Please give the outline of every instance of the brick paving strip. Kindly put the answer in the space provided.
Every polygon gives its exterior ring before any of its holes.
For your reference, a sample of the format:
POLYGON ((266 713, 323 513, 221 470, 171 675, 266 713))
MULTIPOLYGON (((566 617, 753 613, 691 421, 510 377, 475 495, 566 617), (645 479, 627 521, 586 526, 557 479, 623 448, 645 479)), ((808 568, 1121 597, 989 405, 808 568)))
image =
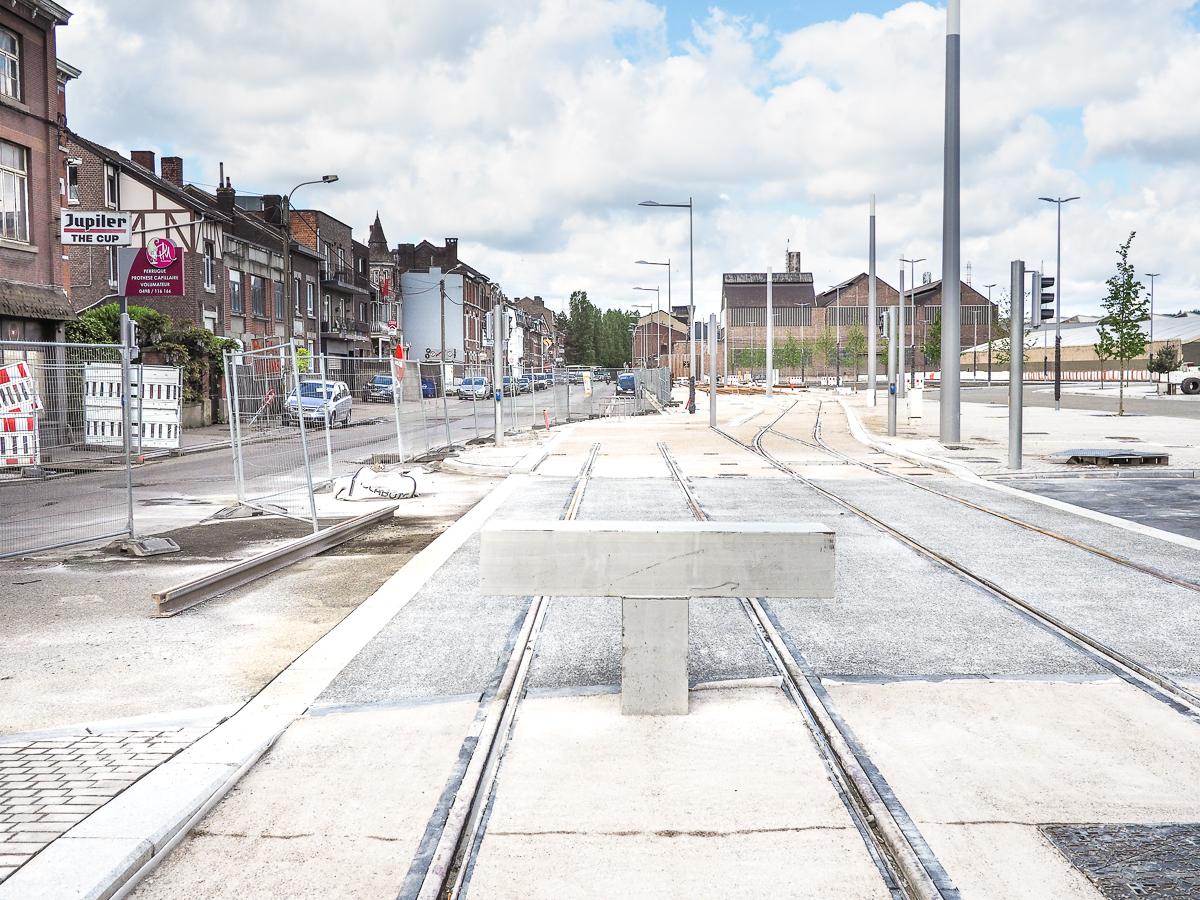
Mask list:
POLYGON ((207 732, 207 727, 150 728, 57 735, 40 739, 0 738, 0 884, 67 830, 207 732))

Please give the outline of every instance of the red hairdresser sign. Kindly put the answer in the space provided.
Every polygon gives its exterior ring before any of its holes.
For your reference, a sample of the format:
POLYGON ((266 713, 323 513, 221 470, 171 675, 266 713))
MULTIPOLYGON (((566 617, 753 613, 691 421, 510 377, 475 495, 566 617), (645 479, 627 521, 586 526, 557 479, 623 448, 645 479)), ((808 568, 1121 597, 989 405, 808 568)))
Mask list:
POLYGON ((123 295, 128 298, 145 297, 180 296, 184 294, 184 280, 183 249, 169 239, 164 237, 156 237, 149 240, 144 248, 122 248, 119 252, 119 286, 123 295))

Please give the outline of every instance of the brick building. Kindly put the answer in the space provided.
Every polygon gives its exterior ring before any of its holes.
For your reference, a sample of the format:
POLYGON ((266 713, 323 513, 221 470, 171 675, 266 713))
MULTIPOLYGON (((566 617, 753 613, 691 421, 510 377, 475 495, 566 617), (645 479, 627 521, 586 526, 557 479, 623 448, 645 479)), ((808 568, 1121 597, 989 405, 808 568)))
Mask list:
MULTIPOLYGON (((664 311, 658 311, 639 317, 632 338, 633 363, 635 367, 644 366, 650 367, 665 366, 672 366, 673 347, 678 343, 688 344, 688 326, 676 317, 664 311)), ((686 349, 683 354, 683 360, 687 359, 686 349)))
POLYGON ((65 172, 61 146, 65 125, 65 83, 79 71, 57 63, 55 29, 68 23, 71 13, 50 0, 11 0, 0 5, 0 340, 62 340, 64 323, 74 317, 64 285, 60 238, 60 200, 65 172))
POLYGON ((368 356, 371 350, 370 329, 368 319, 371 294, 369 280, 355 272, 354 250, 351 226, 322 211, 293 209, 289 219, 293 239, 319 255, 321 276, 319 305, 320 321, 320 351, 329 355, 348 356, 368 356))
MULTIPOLYGON (((69 131, 63 135, 68 152, 66 162, 67 203, 83 210, 121 210, 131 214, 132 245, 139 248, 155 237, 167 237, 182 248, 184 263, 184 293, 178 296, 138 298, 136 302, 162 312, 178 324, 195 323, 218 335, 230 335, 230 320, 224 300, 226 289, 222 259, 225 234, 233 220, 210 196, 184 188, 182 158, 164 156, 156 174, 156 157, 152 151, 131 151, 130 158, 69 131)), ((71 301, 79 312, 117 293, 117 249, 113 247, 68 246, 64 249, 70 274, 71 301)))
POLYGON ((531 365, 539 371, 548 370, 558 363, 562 355, 562 349, 553 311, 547 307, 542 296, 518 298, 515 303, 519 309, 527 315, 531 321, 530 333, 532 339, 525 350, 531 365))
POLYGON ((403 344, 403 326, 399 287, 399 275, 395 257, 390 249, 378 213, 370 229, 367 247, 368 251, 369 281, 376 295, 372 304, 371 327, 371 337, 379 355, 389 355, 396 344, 403 344))
POLYGON ((417 244, 401 244, 396 247, 394 255, 401 286, 401 301, 403 308, 404 336, 414 357, 435 360, 441 353, 442 285, 445 291, 447 362, 475 367, 484 364, 491 354, 484 349, 485 317, 496 301, 499 290, 486 275, 459 259, 457 238, 446 238, 442 247, 425 240, 417 244))

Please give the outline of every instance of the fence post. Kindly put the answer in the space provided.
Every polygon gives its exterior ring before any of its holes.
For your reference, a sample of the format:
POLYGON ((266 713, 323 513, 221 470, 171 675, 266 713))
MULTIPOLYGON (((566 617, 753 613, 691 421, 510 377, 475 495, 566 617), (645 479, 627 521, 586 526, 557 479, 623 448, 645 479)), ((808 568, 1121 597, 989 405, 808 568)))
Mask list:
MULTIPOLYGON (((331 430, 332 407, 324 417, 324 435, 327 458, 327 472, 328 478, 331 482, 334 476, 333 469, 331 430)), ((322 394, 328 393, 328 378, 325 354, 318 355, 322 394)), ((297 381, 297 400, 300 417, 303 420, 303 406, 299 391, 299 380, 300 374, 296 363, 295 346, 291 344, 291 350, 293 366, 297 381)))
POLYGON ((122 344, 121 348, 122 388, 122 414, 124 438, 123 442, 126 476, 126 499, 127 513, 126 532, 131 539, 134 535, 134 514, 132 468, 132 380, 131 375, 132 333, 131 321, 127 313, 121 312, 121 328, 122 344))
MULTIPOLYGON (((314 534, 319 530, 315 501, 315 495, 312 474, 311 460, 308 453, 305 420, 300 389, 300 379, 294 338, 288 345, 288 358, 291 367, 293 386, 297 400, 297 415, 307 488, 309 506, 314 534)), ((328 438, 328 429, 325 430, 328 438)))
POLYGON ((240 431, 240 402, 237 396, 237 378, 236 365, 232 361, 235 355, 227 350, 224 354, 226 383, 226 396, 232 449, 234 453, 234 467, 236 492, 239 503, 245 502, 244 472, 242 464, 243 448, 240 431))
POLYGON ((392 374, 392 387, 397 453, 397 463, 404 463, 402 426, 402 405, 401 400, 403 388, 403 378, 398 376, 396 370, 396 363, 394 359, 389 362, 392 374))

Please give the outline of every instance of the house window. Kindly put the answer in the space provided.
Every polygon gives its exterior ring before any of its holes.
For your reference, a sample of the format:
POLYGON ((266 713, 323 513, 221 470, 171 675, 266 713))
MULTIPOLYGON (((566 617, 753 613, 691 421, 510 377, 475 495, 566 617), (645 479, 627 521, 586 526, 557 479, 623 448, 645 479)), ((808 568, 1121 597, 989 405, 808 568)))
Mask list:
POLYGON ((79 162, 67 162, 66 169, 66 178, 65 191, 67 199, 69 205, 78 205, 79 201, 79 162))
POLYGON ((213 242, 209 241, 204 241, 203 266, 203 272, 204 286, 206 290, 211 291, 215 290, 215 250, 213 242))
POLYGON ((28 204, 27 151, 23 147, 4 141, 0 141, 0 239, 29 243, 28 217, 28 204))
POLYGON ((251 275, 250 280, 252 298, 252 313, 255 317, 262 318, 266 318, 266 298, 265 281, 261 276, 251 275))
POLYGON ((302 313, 301 300, 301 280, 299 275, 293 275, 293 294, 294 314, 299 317, 302 313))
POLYGON ((311 282, 306 282, 307 293, 306 298, 306 311, 309 318, 315 318, 315 285, 311 282))
POLYGON ((281 321, 285 318, 285 295, 283 282, 273 282, 274 304, 274 316, 276 320, 281 321))
POLYGON ((234 314, 240 315, 244 315, 244 299, 242 289, 242 276, 240 271, 236 270, 230 270, 227 277, 229 281, 231 309, 234 314))
POLYGON ((20 51, 18 37, 12 32, 0 27, 0 93, 16 100, 20 100, 20 51))
POLYGON ((339 247, 337 252, 339 265, 338 272, 344 272, 345 270, 344 248, 339 247))
POLYGON ((108 248, 107 257, 108 282, 110 288, 116 288, 118 281, 118 249, 115 247, 108 248))
POLYGON ((120 204, 119 177, 119 171, 116 166, 105 164, 105 205, 112 208, 119 208, 120 204))
POLYGON ((332 323, 330 318, 331 306, 330 296, 326 293, 323 300, 323 313, 322 318, 327 327, 331 327, 332 323))
POLYGON ((331 248, 327 241, 324 245, 325 278, 331 277, 331 248))
POLYGON ((359 318, 358 316, 360 322, 367 322, 367 306, 365 302, 360 301, 359 304, 359 318))

